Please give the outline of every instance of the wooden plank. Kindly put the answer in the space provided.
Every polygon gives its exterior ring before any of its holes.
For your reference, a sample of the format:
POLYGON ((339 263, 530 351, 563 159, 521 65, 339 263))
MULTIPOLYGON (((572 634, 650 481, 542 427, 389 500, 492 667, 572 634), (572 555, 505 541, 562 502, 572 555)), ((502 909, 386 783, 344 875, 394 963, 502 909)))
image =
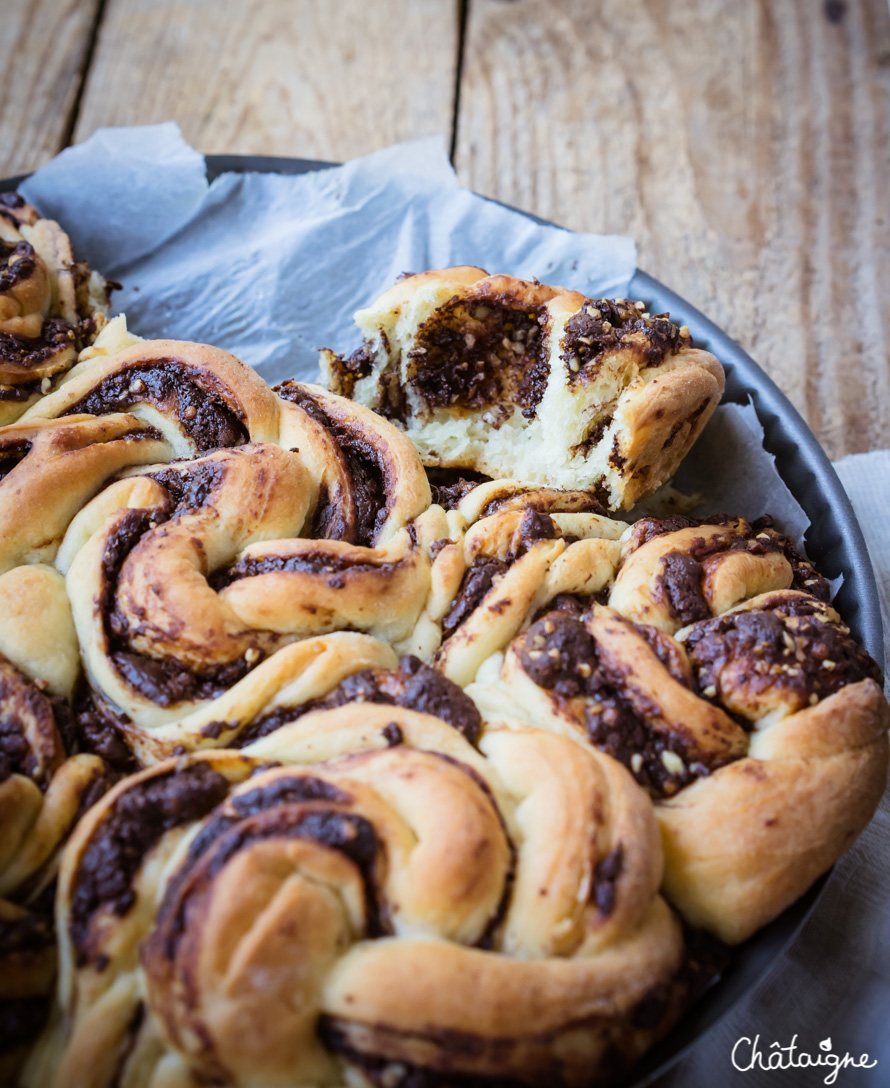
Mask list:
POLYGON ((3 0, 0 21, 0 177, 28 172, 58 152, 65 143, 92 36, 99 0, 3 0))
POLYGON ((623 232, 638 240, 640 266, 663 280, 721 324, 767 369, 802 412, 832 456, 890 445, 890 61, 890 20, 886 0, 789 0, 781 4, 751 4, 728 0, 604 0, 594 6, 585 0, 471 0, 458 121, 457 166, 464 184, 578 230, 623 232))
POLYGON ((99 126, 177 120, 191 144, 206 152, 273 154, 336 160, 359 155, 401 140, 439 133, 450 139, 457 49, 458 9, 454 0, 388 0, 384 5, 355 0, 108 0, 75 134, 80 141, 99 126))

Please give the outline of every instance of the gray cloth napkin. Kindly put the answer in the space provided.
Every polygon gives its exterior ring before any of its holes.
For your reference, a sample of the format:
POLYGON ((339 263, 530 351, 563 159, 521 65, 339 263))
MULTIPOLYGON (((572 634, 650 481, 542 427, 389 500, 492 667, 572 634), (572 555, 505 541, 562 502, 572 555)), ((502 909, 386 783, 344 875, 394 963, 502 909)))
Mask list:
MULTIPOLYGON (((890 791, 886 793, 871 824, 836 866, 816 910, 785 954, 780 957, 760 984, 735 1006, 671 1072, 657 1080, 658 1088, 784 1088, 832 1083, 853 1088, 890 1085, 890 819, 890 791), (737 1041, 758 1037, 765 1065, 774 1042, 786 1048, 797 1034, 797 1053, 826 1054, 819 1044, 830 1039, 830 1052, 842 1058, 847 1052, 858 1061, 867 1053, 872 1068, 840 1068, 832 1081, 832 1067, 736 1070, 731 1057, 737 1041)), ((875 569, 885 628, 890 633, 890 450, 848 456, 834 464, 859 519, 875 569)), ((752 1058, 752 1045, 743 1042, 736 1051, 737 1065, 746 1066, 752 1058)), ((890 644, 885 642, 885 666, 890 674, 890 644)))

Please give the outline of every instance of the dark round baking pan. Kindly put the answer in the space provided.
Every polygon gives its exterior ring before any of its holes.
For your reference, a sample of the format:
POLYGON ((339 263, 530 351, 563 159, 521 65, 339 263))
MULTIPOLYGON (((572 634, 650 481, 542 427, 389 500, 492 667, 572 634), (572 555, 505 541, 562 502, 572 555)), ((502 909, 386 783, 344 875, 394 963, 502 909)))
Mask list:
MULTIPOLYGON (((851 504, 829 460, 805 422, 776 385, 735 341, 677 294, 639 269, 630 284, 629 295, 645 300, 653 312, 669 311, 676 323, 688 325, 695 342, 716 354, 727 371, 725 402, 745 403, 750 399, 763 426, 765 449, 775 457, 778 472, 806 513, 811 523, 806 535, 806 550, 824 574, 831 578, 844 575, 834 602, 853 632, 877 660, 883 660, 883 631, 876 583, 865 543, 851 504)), ((829 875, 815 883, 793 906, 737 949, 727 970, 703 995, 668 1038, 651 1051, 624 1088, 650 1088, 716 1025, 719 1020, 768 973, 816 907, 829 875)), ((336 165, 327 162, 266 156, 206 155, 208 179, 212 180, 225 172, 257 172, 303 174, 336 165)), ((15 188, 25 177, 0 180, 0 192, 15 188)), ((546 221, 523 212, 540 223, 546 221)), ((356 298, 356 306, 368 301, 356 298)))

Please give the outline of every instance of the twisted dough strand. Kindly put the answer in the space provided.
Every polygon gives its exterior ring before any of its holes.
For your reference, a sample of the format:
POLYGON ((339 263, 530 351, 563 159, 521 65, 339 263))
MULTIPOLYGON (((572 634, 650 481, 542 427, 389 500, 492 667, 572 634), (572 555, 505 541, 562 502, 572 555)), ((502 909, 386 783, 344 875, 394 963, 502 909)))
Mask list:
POLYGON ((407 710, 368 706, 380 723, 388 716, 401 732, 400 742, 377 750, 357 747, 356 716, 341 709, 317 712, 311 733, 298 721, 242 753, 207 753, 161 764, 120 784, 82 820, 66 853, 61 886, 65 969, 61 993, 73 1026, 59 1066, 32 1083, 73 1083, 91 1069, 97 1087, 116 1074, 108 1054, 146 1054, 146 1038, 165 1041, 142 1068, 127 1057, 123 1068, 134 1084, 160 1083, 160 1069, 178 1068, 179 1084, 196 1084, 206 1075, 241 1084, 260 1077, 290 1083, 339 1084, 345 1072, 397 1067, 507 1076, 535 1084, 547 1067, 572 1084, 585 1084, 607 1050, 628 1060, 676 1015, 665 997, 657 1027, 633 1028, 628 1017, 657 982, 672 982, 683 958, 680 930, 656 892, 662 863, 653 811, 625 772, 607 758, 535 729, 491 730, 483 757, 439 720, 407 710), (294 741, 327 732, 340 739, 340 755, 306 767, 294 762, 294 741), (100 861, 110 849, 120 859, 111 885, 102 886, 100 861), (151 1015, 135 1018, 140 992, 145 993, 151 1015), (474 1045, 456 1049, 448 1043, 456 1031, 474 1045), (428 1033, 431 1015, 443 1034, 428 1033))

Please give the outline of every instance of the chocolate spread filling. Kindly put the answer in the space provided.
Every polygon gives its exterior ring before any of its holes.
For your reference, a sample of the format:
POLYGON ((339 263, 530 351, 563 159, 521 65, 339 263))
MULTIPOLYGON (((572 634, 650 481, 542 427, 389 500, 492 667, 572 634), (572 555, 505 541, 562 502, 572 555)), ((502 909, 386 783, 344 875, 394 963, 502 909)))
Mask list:
MULTIPOLYGON (((20 365, 26 368, 32 368, 42 365, 54 356, 70 348, 79 350, 82 345, 81 330, 60 318, 49 318, 44 320, 40 334, 36 337, 27 337, 6 332, 0 332, 0 361, 20 365)), ((35 392, 39 390, 41 382, 35 382, 30 388, 35 392)), ((21 399, 17 397, 12 397, 2 394, 2 399, 21 399)))
MULTIPOLYGON (((481 730, 481 717, 473 701, 454 683, 412 655, 402 657, 397 670, 363 669, 346 678, 323 698, 312 700, 297 707, 280 709, 253 722, 232 743, 232 747, 243 747, 312 711, 330 709, 349 704, 371 703, 397 706, 432 715, 450 724, 471 743, 475 744, 481 730)), ((395 728, 401 740, 401 731, 391 725, 387 729, 395 728)))
POLYGON ((140 769, 138 763, 123 739, 122 728, 128 719, 114 711, 102 696, 90 690, 87 684, 83 681, 75 697, 76 732, 80 749, 101 756, 116 774, 127 775, 140 769))
POLYGON ((133 785, 118 797, 90 840, 80 860, 70 911, 69 932, 81 966, 90 959, 89 930, 92 917, 104 904, 119 916, 125 916, 135 901, 133 882, 149 850, 153 848, 165 833, 173 828, 202 818, 226 798, 229 788, 228 780, 205 763, 196 763, 180 772, 170 771, 133 785))
POLYGON ((117 670, 124 681, 159 706, 166 707, 185 701, 217 698, 250 671, 250 664, 242 659, 214 669, 210 675, 198 675, 183 668, 169 658, 157 659, 123 650, 115 650, 111 656, 117 670))
MULTIPOLYGON (((51 901, 36 903, 34 911, 20 918, 0 920, 0 971, 5 970, 7 960, 11 969, 25 972, 26 978, 32 964, 39 972, 50 957, 55 957, 55 940, 51 901)), ((0 1053, 7 1054, 28 1045, 39 1033, 46 1021, 51 1007, 51 993, 28 996, 22 995, 11 998, 0 999, 0 1053)))
POLYGON ((542 326, 545 310, 537 305, 519 309, 507 299, 498 297, 468 301, 455 297, 437 309, 417 332, 414 348, 408 352, 409 364, 408 380, 430 408, 458 408, 477 410, 491 406, 510 408, 516 404, 526 418, 533 418, 545 389, 549 370, 542 326))
POLYGON ((566 322, 561 355, 569 382, 590 382, 598 375, 605 354, 619 347, 626 338, 635 333, 634 340, 622 346, 631 347, 641 354, 643 367, 658 366, 667 355, 677 353, 682 342, 677 328, 670 320, 668 314, 657 315, 653 318, 644 318, 641 311, 627 300, 585 299, 581 309, 566 322))
POLYGON ((508 570, 511 563, 522 556, 539 540, 559 538, 561 534, 548 514, 539 512, 530 506, 525 510, 511 541, 511 551, 506 560, 483 556, 477 556, 465 572, 459 589, 442 622, 443 641, 449 638, 471 615, 492 588, 497 578, 508 570))
POLYGON ((132 404, 147 403, 156 407, 159 411, 176 415, 183 430, 194 443, 199 452, 244 444, 249 440, 242 412, 227 403, 219 393, 206 387, 207 377, 197 368, 178 364, 174 359, 159 359, 107 377, 82 399, 67 410, 65 414, 88 413, 96 415, 123 411, 132 404))
POLYGON ((625 550, 625 557, 656 537, 688 528, 710 525, 726 527, 726 533, 708 544, 702 539, 687 550, 692 557, 699 561, 719 551, 742 548, 757 556, 781 550, 791 567, 793 572, 792 588, 802 590, 824 601, 830 598, 830 588, 827 581, 815 568, 814 564, 803 555, 791 539, 775 530, 772 519, 765 515, 749 525, 739 519, 726 514, 719 513, 700 518, 671 515, 664 518, 645 517, 635 523, 625 550))
POLYGON ((449 638, 458 628, 475 610, 492 587, 496 578, 507 571, 509 564, 498 558, 476 557, 465 573, 458 592, 442 622, 443 640, 449 638))
POLYGON ((455 509, 467 494, 483 483, 491 482, 490 477, 471 469, 457 468, 437 468, 431 467, 426 469, 432 495, 432 503, 440 505, 446 510, 455 509))
POLYGON ((252 666, 243 658, 200 675, 187 670, 170 658, 157 659, 130 651, 127 619, 113 608, 120 571, 127 556, 153 522, 157 523, 186 511, 192 502, 208 496, 216 482, 218 467, 213 463, 197 466, 194 471, 183 476, 170 469, 156 474, 171 495, 171 505, 166 512, 132 509, 122 513, 116 532, 108 540, 103 558, 104 577, 101 604, 113 663, 124 681, 160 706, 166 707, 182 701, 218 697, 248 672, 252 666))
POLYGON ((816 570, 815 566, 797 547, 791 539, 775 530, 772 518, 766 515, 752 523, 752 531, 760 537, 764 535, 770 538, 775 546, 779 547, 792 567, 793 574, 792 589, 802 590, 822 601, 829 601, 831 594, 830 585, 823 575, 816 570))
POLYGON ((586 732, 591 743, 628 767, 638 783, 655 796, 669 796, 696 778, 709 774, 712 768, 687 760, 685 737, 653 731, 622 689, 623 677, 610 672, 600 660, 595 641, 583 624, 565 613, 553 612, 533 624, 515 645, 523 669, 534 683, 564 699, 582 696, 588 700, 584 713, 586 732), (669 771, 662 758, 664 752, 676 753, 684 763, 681 771, 669 771))
MULTIPOLYGON (((226 569, 218 572, 210 578, 210 584, 218 591, 239 580, 277 572, 299 572, 311 574, 329 574, 334 576, 348 572, 386 571, 394 568, 393 563, 375 563, 353 560, 349 557, 313 552, 303 552, 293 555, 247 556, 226 569)), ((334 588, 342 588, 346 585, 341 578, 338 586, 333 579, 328 582, 334 588)))
MULTIPOLYGON (((350 1022, 325 1015, 321 1017, 318 1030, 320 1038, 327 1049, 361 1071, 375 1088, 528 1088, 529 1081, 493 1074, 467 1073, 424 1067, 398 1060, 367 1053, 356 1045, 350 1022)), ((426 1033, 425 1038, 435 1038, 449 1054, 464 1052, 475 1058, 488 1047, 504 1047, 504 1040, 490 1043, 480 1037, 462 1036, 457 1040, 458 1033, 444 1030, 426 1033)), ((563 1083, 561 1077, 550 1082, 555 1088, 563 1083)))
POLYGON ((28 739, 29 733, 46 736, 57 734, 64 748, 70 749, 72 740, 71 712, 64 699, 44 694, 28 677, 0 655, 0 783, 14 773, 36 780, 43 790, 48 784, 48 777, 40 772, 35 751, 28 739))
POLYGON ((661 558, 662 572, 659 577, 659 589, 672 615, 685 625, 710 617, 711 611, 704 597, 701 583, 702 571, 701 564, 690 555, 680 552, 671 552, 661 558))
POLYGON ((563 613, 572 618, 580 619, 590 605, 590 600, 576 594, 560 593, 540 608, 533 618, 533 622, 536 622, 551 612, 558 612, 563 613))
POLYGON ((374 826, 361 815, 323 806, 350 803, 350 796, 317 779, 293 776, 259 788, 233 800, 233 812, 222 812, 207 823, 191 845, 188 856, 167 888, 158 912, 155 929, 145 946, 147 956, 159 953, 169 960, 175 957, 178 945, 187 927, 190 899, 201 891, 239 851, 255 843, 280 838, 301 838, 338 851, 352 861, 363 876, 367 936, 378 937, 390 931, 381 915, 376 895, 379 846, 374 826))
POLYGON ((711 611, 704 597, 702 561, 714 555, 736 551, 743 551, 756 556, 782 551, 794 555, 798 565, 804 562, 789 540, 765 530, 758 533, 727 527, 726 531, 708 539, 703 536, 686 545, 684 551, 669 552, 661 558, 661 572, 656 582, 655 597, 666 602, 672 615, 684 626, 710 617, 711 611))
POLYGON ((349 355, 335 355, 336 363, 336 390, 339 395, 352 398, 356 382, 369 376, 373 368, 374 354, 366 341, 363 345, 349 355))
MULTIPOLYGON (((172 879, 166 894, 167 912, 178 895, 178 890, 185 882, 189 874, 203 854, 226 832, 241 820, 253 816, 277 805, 324 801, 340 804, 349 804, 352 800, 351 796, 333 785, 313 776, 305 775, 277 778, 272 782, 241 794, 232 799, 231 810, 222 809, 211 817, 191 842, 186 859, 172 879)), ((165 916, 163 907, 159 920, 165 916)))
MULTIPOLYGON (((6 385, 0 386, 0 401, 17 402, 24 402, 28 400, 39 393, 41 388, 41 381, 36 381, 10 385, 6 385)), ((4 334, 0 333, 0 357, 2 357, 3 345, 3 339, 4 334)))
POLYGON ((808 706, 812 695, 820 700, 853 683, 870 678, 881 684, 881 670, 868 653, 851 638, 846 627, 824 621, 813 607, 807 613, 807 602, 790 600, 768 610, 739 611, 706 621, 692 629, 685 643, 702 688, 714 687, 719 695, 727 682, 733 687, 738 682, 753 695, 777 687, 794 697, 795 710, 808 706), (743 680, 737 681, 735 668, 731 680, 724 682, 724 670, 739 665, 743 680), (798 619, 794 625, 787 624, 779 610, 798 619))
MULTIPOLYGON (((592 491, 588 492, 582 501, 577 501, 577 492, 571 495, 571 502, 562 504, 558 495, 539 497, 532 492, 523 498, 527 505, 544 513, 569 512, 591 512, 607 516, 608 512, 592 491)), ((520 496, 514 495, 510 495, 493 499, 480 510, 480 518, 488 517, 498 512, 520 496)))
POLYGON ((624 857, 623 846, 620 842, 613 850, 595 864, 591 898, 603 916, 608 916, 612 913, 615 903, 615 885, 622 871, 624 857))
POLYGON ((209 461, 190 466, 181 472, 172 467, 148 475, 166 489, 173 503, 173 509, 168 516, 172 517, 198 509, 206 505, 211 495, 221 482, 225 474, 225 468, 217 462, 209 461))
POLYGON ((538 511, 533 506, 528 506, 525 510, 520 521, 517 531, 512 541, 512 554, 515 559, 523 555, 539 540, 560 538, 562 534, 558 529, 549 514, 538 511))
POLYGON ((0 241, 0 287, 0 293, 8 291, 18 283, 28 278, 34 271, 36 267, 36 255, 33 247, 27 241, 11 242, 0 241))
POLYGON ((284 399, 296 404, 328 431, 341 453, 356 511, 354 520, 347 520, 340 508, 330 503, 319 502, 310 534, 313 538, 342 540, 366 546, 372 546, 389 514, 393 501, 388 492, 385 465, 379 451, 359 433, 333 420, 324 409, 320 401, 298 383, 290 381, 274 386, 274 391, 284 399))

